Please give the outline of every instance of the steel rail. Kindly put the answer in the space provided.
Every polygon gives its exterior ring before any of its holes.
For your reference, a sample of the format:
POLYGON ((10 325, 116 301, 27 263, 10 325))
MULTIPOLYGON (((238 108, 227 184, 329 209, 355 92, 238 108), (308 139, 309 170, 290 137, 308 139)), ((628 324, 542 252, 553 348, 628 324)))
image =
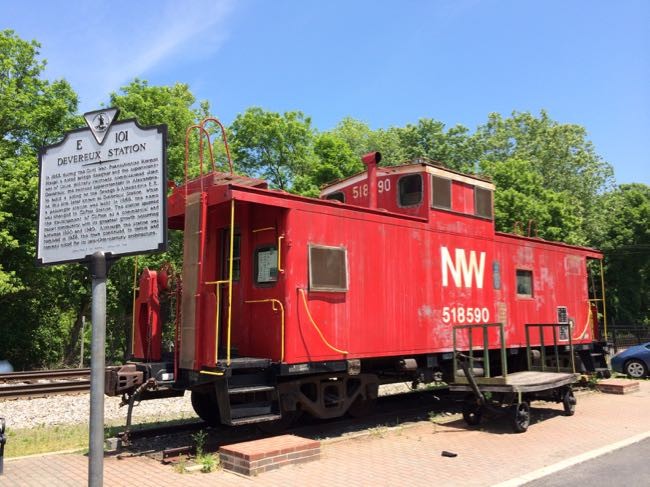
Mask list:
MULTIPOLYGON (((445 390, 435 391, 421 390, 415 393, 409 392, 393 394, 378 397, 376 410, 360 418, 343 417, 328 419, 318 419, 305 415, 301 421, 276 434, 296 434, 300 436, 325 438, 338 436, 356 429, 366 429, 379 426, 396 425, 411 421, 430 420, 432 411, 448 414, 461 414, 463 395, 445 390)), ((189 443, 188 433, 208 429, 211 438, 217 441, 216 446, 211 442, 210 449, 223 445, 267 437, 271 434, 259 431, 252 425, 233 427, 220 425, 212 427, 197 418, 196 421, 172 425, 142 426, 129 432, 129 443, 125 445, 131 454, 135 454, 144 447, 146 452, 161 451, 163 463, 171 461, 177 456, 191 453, 194 449, 193 442, 189 443), (146 442, 160 437, 168 437, 164 442, 164 446, 153 446, 146 442)), ((123 430, 114 436, 120 438, 125 434, 123 430)))
POLYGON ((25 397, 39 397, 60 394, 75 392, 84 392, 89 390, 90 386, 90 379, 84 380, 57 382, 30 383, 26 384, 12 384, 0 386, 0 398, 5 399, 25 397))
POLYGON ((0 374, 0 382, 28 380, 46 380, 63 377, 89 377, 90 373, 90 368, 83 368, 81 369, 61 369, 37 371, 15 372, 0 374))

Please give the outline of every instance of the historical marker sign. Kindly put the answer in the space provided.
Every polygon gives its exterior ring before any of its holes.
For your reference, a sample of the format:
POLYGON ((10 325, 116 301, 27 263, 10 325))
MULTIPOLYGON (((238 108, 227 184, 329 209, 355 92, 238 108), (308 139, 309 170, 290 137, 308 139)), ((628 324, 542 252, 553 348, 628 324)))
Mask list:
POLYGON ((142 127, 134 120, 114 122, 118 109, 106 109, 84 114, 89 128, 68 132, 60 143, 46 147, 40 152, 39 213, 37 260, 40 265, 87 261, 94 252, 101 251, 111 257, 166 249, 166 126, 142 127))

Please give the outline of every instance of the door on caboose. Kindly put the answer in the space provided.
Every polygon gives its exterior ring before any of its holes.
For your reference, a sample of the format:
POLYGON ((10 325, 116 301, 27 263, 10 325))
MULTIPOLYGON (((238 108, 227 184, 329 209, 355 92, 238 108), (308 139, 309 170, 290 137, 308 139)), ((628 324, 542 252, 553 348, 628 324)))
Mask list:
POLYGON ((281 330, 284 289, 284 279, 282 267, 284 236, 284 209, 262 205, 252 205, 249 215, 249 236, 248 255, 250 259, 250 269, 248 284, 242 288, 242 326, 248 335, 242 341, 249 356, 281 360, 281 330))

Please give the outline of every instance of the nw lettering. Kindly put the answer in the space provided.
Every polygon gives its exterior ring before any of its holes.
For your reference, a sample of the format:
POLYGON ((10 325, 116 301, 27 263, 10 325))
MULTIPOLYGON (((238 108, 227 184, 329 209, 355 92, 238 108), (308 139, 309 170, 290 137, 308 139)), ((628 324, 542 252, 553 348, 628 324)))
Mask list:
POLYGON ((470 288, 475 279, 477 289, 483 289, 483 282, 485 262, 485 252, 480 252, 480 256, 477 263, 477 253, 472 250, 469 254, 469 263, 466 255, 466 251, 459 248, 455 249, 455 255, 453 259, 447 247, 441 247, 442 283, 445 288, 449 285, 449 273, 456 287, 461 287, 470 288))

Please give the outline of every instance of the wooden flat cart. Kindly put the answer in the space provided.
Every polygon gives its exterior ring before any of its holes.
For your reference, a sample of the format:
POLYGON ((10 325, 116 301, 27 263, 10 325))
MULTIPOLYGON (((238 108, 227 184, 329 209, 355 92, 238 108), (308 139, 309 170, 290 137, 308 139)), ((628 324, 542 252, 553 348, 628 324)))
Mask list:
POLYGON ((503 336, 503 324, 494 324, 458 326, 454 328, 454 372, 455 382, 450 385, 450 391, 467 392, 463 409, 463 418, 468 425, 478 425, 485 411, 503 415, 509 415, 515 432, 519 433, 527 431, 530 421, 530 402, 534 400, 542 400, 563 404, 565 415, 570 416, 575 412, 576 400, 571 385, 578 380, 579 374, 575 374, 575 364, 573 358, 573 347, 569 337, 568 345, 558 346, 555 329, 563 325, 551 324, 538 324, 526 325, 528 370, 514 373, 507 373, 506 349, 503 336), (482 328, 484 341, 483 357, 475 357, 470 338, 468 354, 456 351, 456 330, 467 330, 470 337, 476 328, 482 328), (501 346, 501 375, 491 376, 488 343, 488 327, 499 327, 501 346), (554 354, 548 361, 543 338, 543 328, 553 327, 554 354), (541 342, 540 350, 531 349, 529 335, 529 327, 538 327, 541 342), (534 365, 532 355, 536 350, 541 358, 541 365, 534 365), (562 359, 570 363, 570 367, 562 367, 562 359), (555 364, 551 366, 546 365, 549 361, 555 364))

